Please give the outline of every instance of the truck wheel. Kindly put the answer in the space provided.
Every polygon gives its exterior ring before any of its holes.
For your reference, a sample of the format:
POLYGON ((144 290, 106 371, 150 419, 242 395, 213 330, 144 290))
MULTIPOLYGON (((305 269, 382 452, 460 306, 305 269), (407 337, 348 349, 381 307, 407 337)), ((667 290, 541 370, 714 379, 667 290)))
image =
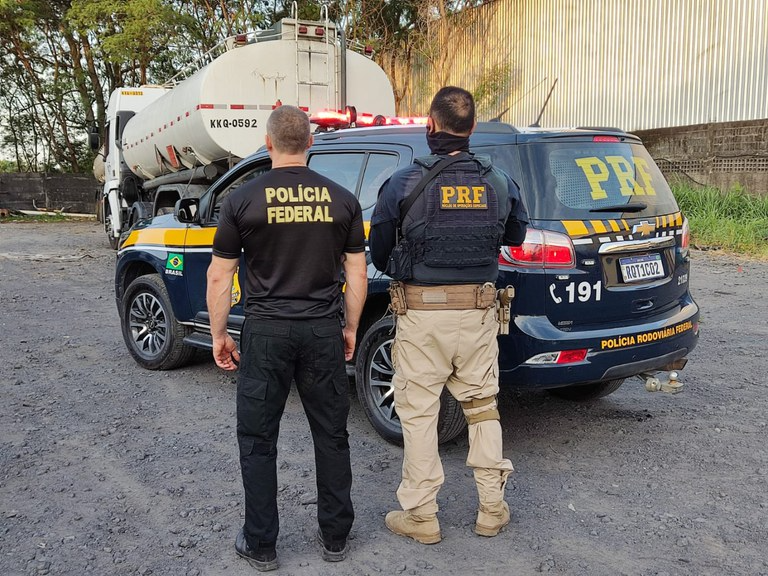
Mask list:
POLYGON ((137 278, 129 285, 122 300, 121 319, 123 337, 130 353, 139 365, 150 370, 167 370, 183 366, 190 361, 195 352, 194 348, 184 344, 183 340, 192 329, 177 322, 173 313, 166 287, 157 275, 145 275, 137 278))
POLYGON ((140 202, 136 201, 131 207, 128 224, 128 228, 133 227, 138 221, 152 217, 152 203, 146 202, 140 202))
POLYGON ((577 401, 588 401, 598 399, 606 396, 614 392, 620 388, 625 379, 616 379, 584 385, 570 386, 547 390, 552 395, 566 400, 577 401))
POLYGON ((108 239, 111 248, 114 250, 118 249, 119 238, 114 237, 112 231, 112 224, 113 218, 108 200, 105 198, 103 202, 103 218, 104 226, 108 239))
MULTIPOLYGON (((402 429, 395 408, 393 379, 394 371, 391 359, 391 348, 394 338, 393 321, 392 317, 385 317, 378 321, 368 330, 360 343, 356 366, 356 387, 359 401, 364 412, 376 431, 386 440, 402 446, 402 429)), ((467 425, 460 405, 445 388, 441 398, 441 405, 438 422, 438 441, 442 443, 450 441, 463 432, 467 425)))

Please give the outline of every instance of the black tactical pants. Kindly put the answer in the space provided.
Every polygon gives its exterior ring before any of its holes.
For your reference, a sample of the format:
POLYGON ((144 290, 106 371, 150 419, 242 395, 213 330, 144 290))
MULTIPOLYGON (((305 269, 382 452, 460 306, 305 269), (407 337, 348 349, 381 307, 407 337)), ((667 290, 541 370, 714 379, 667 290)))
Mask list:
POLYGON ((318 523, 325 537, 333 540, 347 537, 355 517, 350 496, 351 482, 350 456, 346 424, 349 410, 348 381, 346 374, 340 321, 333 319, 303 320, 264 320, 246 319, 241 338, 241 361, 237 393, 237 429, 242 476, 245 495, 245 535, 251 548, 275 543, 279 531, 276 463, 279 426, 292 380, 296 381, 298 391, 308 419, 314 444, 317 492, 318 523))

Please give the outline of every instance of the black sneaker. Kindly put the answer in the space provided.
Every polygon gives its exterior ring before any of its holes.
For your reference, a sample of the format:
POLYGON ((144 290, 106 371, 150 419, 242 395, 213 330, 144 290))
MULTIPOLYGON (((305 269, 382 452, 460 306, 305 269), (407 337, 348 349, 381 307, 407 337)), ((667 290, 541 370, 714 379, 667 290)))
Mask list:
POLYGON ((322 559, 328 562, 339 562, 345 560, 348 548, 346 539, 327 542, 323 536, 321 531, 318 527, 317 538, 322 547, 322 559))
POLYGON ((235 548, 238 555, 246 560, 255 568, 259 571, 263 572, 275 570, 278 568, 277 554, 274 545, 270 546, 260 547, 255 550, 251 549, 245 537, 243 528, 241 529, 236 537, 235 548))

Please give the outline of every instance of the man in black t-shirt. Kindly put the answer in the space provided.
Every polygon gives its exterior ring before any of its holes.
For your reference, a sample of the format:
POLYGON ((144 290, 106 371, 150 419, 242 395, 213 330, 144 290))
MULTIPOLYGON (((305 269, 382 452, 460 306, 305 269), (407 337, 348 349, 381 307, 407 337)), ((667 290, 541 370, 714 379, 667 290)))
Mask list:
POLYGON ((207 302, 210 316, 214 358, 221 369, 240 370, 237 391, 237 431, 245 499, 245 523, 235 542, 236 552, 261 571, 274 570, 278 565, 275 547, 278 531, 276 455, 279 425, 292 380, 295 380, 312 432, 316 459, 318 536, 325 561, 340 561, 346 557, 346 542, 354 517, 350 495, 351 475, 347 425, 349 402, 345 360, 352 359, 358 325, 367 291, 364 227, 359 203, 352 193, 306 167, 306 151, 312 143, 308 115, 293 106, 279 106, 267 121, 266 146, 272 160, 272 171, 239 187, 223 202, 208 275, 207 302), (241 336, 241 353, 226 328, 230 306, 232 279, 243 251, 245 262, 245 321, 241 336), (346 284, 342 306, 342 267, 346 284))

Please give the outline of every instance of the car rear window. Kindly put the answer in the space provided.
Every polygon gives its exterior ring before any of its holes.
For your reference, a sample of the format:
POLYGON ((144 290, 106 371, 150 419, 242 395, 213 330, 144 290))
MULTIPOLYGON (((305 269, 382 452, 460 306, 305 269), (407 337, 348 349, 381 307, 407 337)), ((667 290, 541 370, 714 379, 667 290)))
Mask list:
MULTIPOLYGON (((640 143, 581 141, 560 141, 556 142, 533 142, 519 146, 521 172, 518 176, 529 214, 534 219, 587 219, 600 217, 596 214, 628 214, 639 217, 673 213, 678 210, 676 202, 665 179, 645 148, 640 143)), ((504 154, 497 151, 491 156, 499 156, 499 165, 509 164, 509 159, 503 159, 504 154)))

